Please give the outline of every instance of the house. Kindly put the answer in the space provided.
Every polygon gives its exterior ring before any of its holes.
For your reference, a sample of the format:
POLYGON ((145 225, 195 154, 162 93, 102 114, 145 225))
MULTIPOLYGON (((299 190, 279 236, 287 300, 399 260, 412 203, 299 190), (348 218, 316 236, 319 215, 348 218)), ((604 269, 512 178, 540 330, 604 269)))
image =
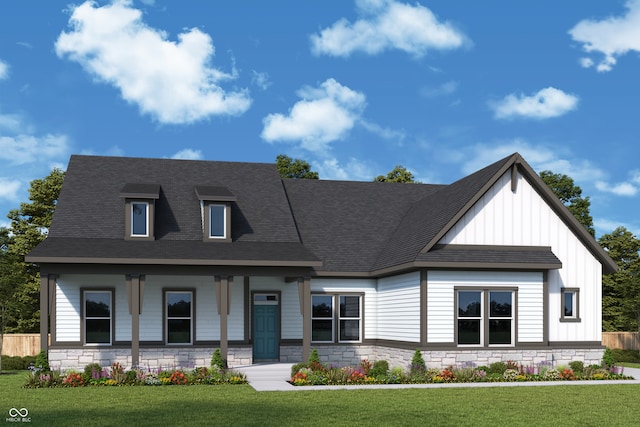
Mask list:
POLYGON ((297 362, 306 360, 311 349, 317 349, 322 359, 336 363, 357 363, 363 358, 388 360, 391 366, 408 366, 417 347, 429 366, 514 360, 524 363, 583 361, 588 364, 601 361, 601 274, 615 271, 616 265, 559 201, 517 152, 449 185, 410 184, 281 179, 273 164, 84 156, 72 156, 48 237, 27 256, 27 261, 41 264, 41 337, 53 368, 81 368, 89 363, 152 366, 206 366, 217 347, 232 366, 268 361, 297 362))

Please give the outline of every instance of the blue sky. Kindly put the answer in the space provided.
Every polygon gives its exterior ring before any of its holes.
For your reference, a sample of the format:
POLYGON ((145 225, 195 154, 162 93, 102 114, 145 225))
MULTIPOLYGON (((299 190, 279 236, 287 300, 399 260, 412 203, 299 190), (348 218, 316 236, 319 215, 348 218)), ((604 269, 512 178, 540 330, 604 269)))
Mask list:
POLYGON ((517 150, 536 169, 568 174, 589 198, 598 236, 623 225, 636 234, 640 231, 640 173, 638 136, 640 132, 640 0, 563 2, 540 0, 533 2, 497 1, 407 1, 375 0, 308 1, 290 0, 178 1, 158 0, 70 3, 66 1, 14 0, 3 3, 0 25, 0 225, 8 225, 3 215, 26 199, 30 179, 45 177, 54 166, 65 168, 71 153, 260 162, 274 162, 278 153, 308 160, 324 179, 369 180, 401 163, 425 183, 450 183, 517 150))

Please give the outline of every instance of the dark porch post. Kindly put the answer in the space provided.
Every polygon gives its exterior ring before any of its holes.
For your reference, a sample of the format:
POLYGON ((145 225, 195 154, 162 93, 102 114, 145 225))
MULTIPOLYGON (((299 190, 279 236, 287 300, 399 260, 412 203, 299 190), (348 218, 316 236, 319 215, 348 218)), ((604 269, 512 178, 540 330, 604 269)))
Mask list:
POLYGON ((129 311, 131 315, 131 344, 132 364, 133 368, 138 366, 140 362, 139 353, 139 318, 142 311, 142 306, 144 282, 144 275, 126 275, 126 282, 128 294, 129 311))
POLYGON ((40 348, 48 355, 48 333, 49 311, 49 276, 45 274, 41 273, 40 278, 40 348))
POLYGON ((228 352, 228 317, 230 310, 230 285, 233 280, 233 276, 216 276, 215 280, 216 286, 216 292, 218 312, 220 316, 220 352, 224 360, 227 360, 228 352))
POLYGON ((310 283, 310 278, 306 277, 298 279, 298 285, 300 304, 300 310, 303 317, 303 339, 302 360, 307 361, 309 357, 311 349, 311 306, 310 283))

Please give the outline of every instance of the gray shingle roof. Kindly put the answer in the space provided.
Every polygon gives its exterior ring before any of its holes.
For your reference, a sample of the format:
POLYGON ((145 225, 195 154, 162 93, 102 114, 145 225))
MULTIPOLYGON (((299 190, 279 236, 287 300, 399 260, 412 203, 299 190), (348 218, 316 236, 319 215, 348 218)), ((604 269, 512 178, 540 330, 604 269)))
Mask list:
POLYGON ((523 248, 495 248, 483 251, 435 247, 436 243, 509 168, 517 167, 593 253, 602 261, 606 271, 615 270, 615 264, 517 153, 449 185, 410 184, 281 179, 274 164, 82 156, 72 156, 48 238, 26 258, 32 262, 58 262, 163 263, 209 265, 268 265, 313 267, 318 274, 370 275, 429 265, 470 265, 497 264, 526 265, 528 259, 532 268, 559 268, 560 262, 550 250, 523 248), (155 241, 125 241, 124 197, 138 194, 155 196, 155 241), (231 242, 204 242, 199 198, 209 200, 217 197, 231 204, 231 242))

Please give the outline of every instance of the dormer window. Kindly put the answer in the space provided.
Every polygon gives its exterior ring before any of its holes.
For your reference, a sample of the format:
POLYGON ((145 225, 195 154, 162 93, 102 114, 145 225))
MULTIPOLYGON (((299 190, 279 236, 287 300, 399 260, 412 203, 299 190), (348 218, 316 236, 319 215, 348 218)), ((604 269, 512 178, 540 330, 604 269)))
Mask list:
POLYGON ((149 214, 149 202, 133 202, 130 204, 131 208, 131 237, 149 237, 149 214))
POLYGON ((209 238, 217 238, 226 239, 226 215, 227 205, 223 204, 209 204, 209 238))
POLYGON ((236 201, 236 198, 226 187, 216 186, 198 186, 194 189, 200 202, 203 234, 203 240, 206 242, 231 242, 231 209, 232 203, 236 201))
POLYGON ((160 186, 156 184, 142 184, 128 183, 120 190, 120 196, 125 199, 125 240, 154 240, 155 201, 159 198, 160 190, 160 186))

